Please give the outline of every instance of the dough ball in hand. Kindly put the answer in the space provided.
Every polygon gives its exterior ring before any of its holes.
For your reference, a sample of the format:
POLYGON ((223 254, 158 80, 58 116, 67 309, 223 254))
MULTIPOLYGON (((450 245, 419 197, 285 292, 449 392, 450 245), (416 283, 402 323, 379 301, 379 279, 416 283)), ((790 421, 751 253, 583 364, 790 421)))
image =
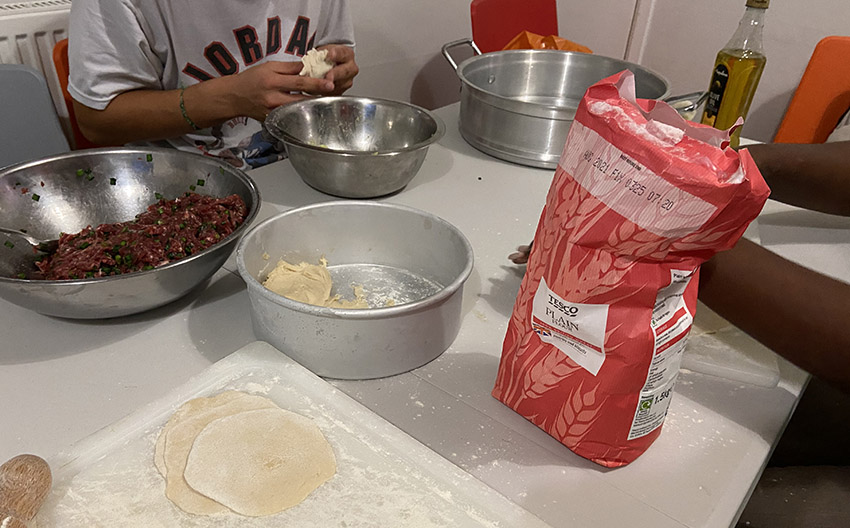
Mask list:
POLYGON ((335 64, 327 59, 328 50, 322 50, 310 49, 301 60, 303 67, 299 75, 314 78, 324 78, 327 73, 333 68, 335 64))

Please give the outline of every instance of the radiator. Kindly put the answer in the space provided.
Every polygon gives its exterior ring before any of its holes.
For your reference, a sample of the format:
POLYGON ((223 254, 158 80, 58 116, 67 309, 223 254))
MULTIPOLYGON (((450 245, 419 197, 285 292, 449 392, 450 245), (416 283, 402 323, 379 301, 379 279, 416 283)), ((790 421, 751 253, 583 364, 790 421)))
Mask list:
POLYGON ((68 17, 72 0, 41 0, 34 1, 0 4, 0 63, 28 65, 43 73, 47 82, 56 111, 70 144, 74 144, 67 111, 52 59, 52 50, 57 41, 67 37, 68 17))

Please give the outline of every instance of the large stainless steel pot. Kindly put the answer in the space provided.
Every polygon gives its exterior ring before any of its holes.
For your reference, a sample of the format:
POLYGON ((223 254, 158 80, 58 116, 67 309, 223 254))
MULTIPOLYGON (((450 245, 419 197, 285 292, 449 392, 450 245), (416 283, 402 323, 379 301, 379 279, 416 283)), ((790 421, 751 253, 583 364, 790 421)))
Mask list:
POLYGON ((552 50, 510 50, 482 54, 470 39, 465 39, 445 44, 442 49, 443 55, 455 69, 461 83, 460 131, 465 140, 478 149, 495 157, 520 164, 546 168, 556 168, 579 102, 590 84, 629 68, 635 75, 637 98, 664 99, 669 95, 669 83, 664 77, 644 67, 625 61, 593 54, 552 50), (477 53, 458 65, 449 52, 452 48, 469 45, 477 53))

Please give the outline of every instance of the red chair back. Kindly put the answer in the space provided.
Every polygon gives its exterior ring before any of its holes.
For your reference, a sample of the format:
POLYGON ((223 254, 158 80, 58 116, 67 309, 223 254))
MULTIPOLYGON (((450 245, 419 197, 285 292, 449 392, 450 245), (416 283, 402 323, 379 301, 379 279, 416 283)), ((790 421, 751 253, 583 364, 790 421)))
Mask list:
POLYGON ((556 0, 473 0, 470 7, 471 13, 472 37, 479 49, 484 53, 503 49, 505 45, 519 33, 526 30, 544 36, 558 34, 557 10, 556 0))

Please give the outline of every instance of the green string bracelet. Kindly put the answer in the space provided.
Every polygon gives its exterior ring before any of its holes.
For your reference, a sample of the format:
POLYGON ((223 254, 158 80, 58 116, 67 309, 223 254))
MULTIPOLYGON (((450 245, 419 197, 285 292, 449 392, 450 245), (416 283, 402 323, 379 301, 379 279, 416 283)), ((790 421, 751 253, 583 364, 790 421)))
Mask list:
POLYGON ((184 95, 185 87, 181 87, 179 94, 179 106, 183 117, 186 122, 190 125, 192 129, 196 131, 201 130, 195 123, 188 115, 185 107, 184 100, 184 95))

